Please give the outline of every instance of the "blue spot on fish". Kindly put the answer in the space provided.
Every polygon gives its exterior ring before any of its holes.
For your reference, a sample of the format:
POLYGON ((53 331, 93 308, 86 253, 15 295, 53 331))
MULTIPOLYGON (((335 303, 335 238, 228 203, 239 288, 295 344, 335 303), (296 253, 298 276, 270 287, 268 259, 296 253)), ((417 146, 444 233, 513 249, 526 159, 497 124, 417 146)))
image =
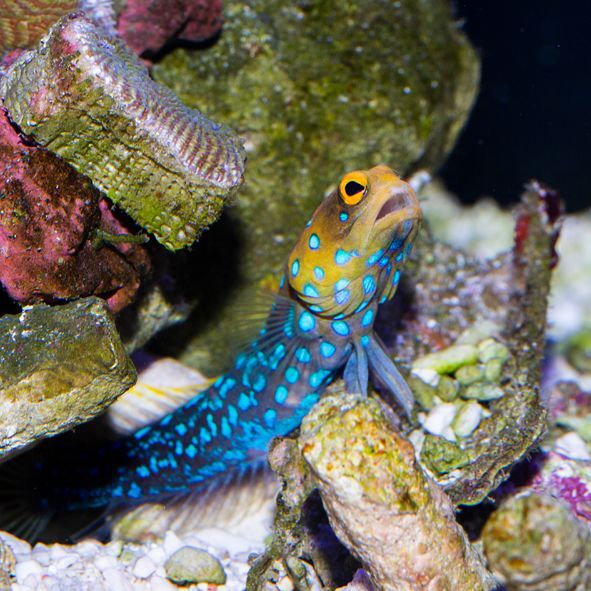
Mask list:
POLYGON ((253 385, 253 389, 257 392, 262 392, 266 386, 267 382, 266 378, 262 373, 258 373, 254 381, 253 385))
POLYGON ((136 483, 132 483, 129 488, 127 493, 129 497, 134 498, 138 498, 141 494, 141 489, 136 483))
POLYGON ((307 311, 303 311, 300 316, 298 322, 299 327, 302 332, 308 332, 314 329, 316 324, 316 320, 315 320, 314 316, 307 311))
POLYGON ((213 415, 209 414, 208 414, 206 418, 207 423, 210 431, 213 437, 216 437, 218 431, 216 422, 215 421, 213 415))
POLYGON ((357 313, 361 311, 366 308, 369 303, 369 301, 362 301, 360 305, 358 306, 354 312, 355 313, 357 313))
POLYGON ((349 215, 347 212, 343 211, 339 213, 339 218, 341 222, 345 222, 349 219, 349 215))
POLYGON ((197 449, 193 444, 189 444, 191 445, 187 446, 185 451, 187 456, 192 459, 193 458, 197 455, 197 449))
POLYGON ((329 372, 325 370, 319 370, 310 375, 309 382, 312 387, 315 388, 319 387, 329 372))
POLYGON ((322 267, 316 266, 313 271, 316 278, 316 279, 320 280, 324 279, 325 275, 324 269, 322 267))
POLYGON ((399 263, 403 261, 404 259, 404 253, 402 252, 395 257, 395 261, 399 263))
POLYGON ((332 328, 335 333, 341 336, 345 336, 349 335, 350 331, 349 325, 346 322, 342 321, 335 321, 331 323, 332 328))
POLYGON ((150 471, 147 466, 143 465, 139 466, 136 470, 137 475, 143 478, 150 476, 150 471))
POLYGON ((232 436, 232 428, 231 428, 229 423, 227 417, 222 417, 220 424, 221 426, 221 432, 224 437, 229 438, 232 436))
POLYGON ((311 359, 311 355, 307 348, 303 347, 300 347, 296 352, 296 358, 299 362, 304 363, 308 363, 311 359))
POLYGON ((379 265, 382 267, 386 266, 388 264, 389 260, 390 259, 386 256, 383 256, 379 261, 379 265))
POLYGON ((219 393, 222 398, 225 398, 230 389, 231 389, 236 385, 236 381, 232 378, 227 377, 224 381, 219 389, 219 393))
POLYGON ((322 313, 323 311, 323 307, 315 304, 314 305, 310 305, 309 308, 312 311, 316 313, 322 313))
POLYGON ((372 324, 374 314, 373 310, 369 309, 365 313, 362 318, 362 326, 366 328, 372 324))
POLYGON ((318 292, 314 286, 308 283, 304 287, 303 294, 309 297, 319 297, 319 293, 318 292))
POLYGON ((343 289, 347 288, 350 283, 349 280, 342 278, 337 281, 335 285, 335 291, 339 291, 343 289))
POLYGON ((343 265, 348 263, 351 259, 351 254, 348 252, 342 249, 338 249, 336 252, 335 257, 335 261, 337 265, 343 265))
POLYGON ((279 285, 280 288, 283 288, 285 284, 285 276, 284 273, 281 277, 279 285))
POLYGON ((246 411, 251 405, 250 397, 244 392, 241 392, 238 398, 238 403, 237 401, 238 406, 242 411, 246 411))
POLYGON ((210 432, 204 427, 201 427, 200 430, 199 434, 200 440, 201 442, 206 444, 210 442, 212 439, 210 432))
POLYGON ((383 249, 380 249, 368 257, 367 264, 368 266, 372 266, 374 264, 379 260, 383 253, 383 249))
POLYGON ((363 280, 362 284, 363 286, 364 293, 368 295, 372 293, 375 289, 376 285, 373 276, 369 275, 367 275, 363 280))
POLYGON ((320 240, 317 234, 314 233, 310 235, 309 241, 309 245, 310 249, 315 250, 319 248, 320 244, 320 240))
POLYGON ((320 345, 320 351, 321 355, 325 358, 329 358, 330 357, 335 353, 336 349, 336 348, 333 344, 329 342, 323 341, 320 345))
POLYGON ((335 300, 337 304, 345 304, 350 298, 350 291, 346 289, 343 290, 339 291, 338 291, 335 296, 335 300))
POLYGON ((393 284, 397 284, 399 282, 400 278, 400 270, 397 269, 393 277, 392 282, 393 284))
POLYGON ((291 273, 293 277, 296 277, 298 273, 300 268, 300 264, 298 259, 295 259, 292 264, 291 269, 291 273))
POLYGON ((277 416, 276 410, 272 409, 267 409, 264 414, 264 420, 267 427, 272 428, 275 424, 277 416))
POLYGON ((238 422, 238 412, 235 406, 229 403, 228 408, 228 419, 231 425, 236 426, 238 422))
POLYGON ((187 428, 185 424, 181 423, 177 424, 179 425, 176 425, 175 429, 179 436, 181 436, 181 437, 187 433, 187 428))
POLYGON ((360 340, 361 344, 361 345, 365 347, 369 345, 370 339, 369 335, 363 335, 360 340))
POLYGON ((276 402, 281 405, 284 404, 288 397, 288 390, 285 386, 281 385, 279 386, 278 386, 275 392, 275 396, 274 397, 276 402))
POLYGON ((285 373, 285 377, 287 381, 291 384, 295 384, 298 381, 299 377, 299 373, 298 369, 292 366, 291 366, 286 369, 285 373))

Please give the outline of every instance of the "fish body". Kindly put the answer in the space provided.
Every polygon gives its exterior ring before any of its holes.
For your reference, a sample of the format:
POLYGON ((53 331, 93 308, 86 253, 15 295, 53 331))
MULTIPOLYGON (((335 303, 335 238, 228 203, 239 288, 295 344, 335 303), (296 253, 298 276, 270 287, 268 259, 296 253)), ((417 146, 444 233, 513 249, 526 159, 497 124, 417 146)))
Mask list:
POLYGON ((96 456, 79 463, 74 477, 63 479, 54 474, 54 502, 70 509, 134 503, 182 493, 230 473, 238 474, 263 461, 271 439, 289 433, 297 426, 342 367, 348 390, 366 393, 369 372, 375 373, 392 391, 405 411, 409 412, 413 401, 409 390, 372 330, 378 306, 395 294, 400 278, 400 269, 409 253, 422 216, 414 191, 385 165, 362 171, 354 171, 344 176, 337 189, 320 204, 299 238, 288 259, 275 301, 259 337, 236 359, 232 369, 217 380, 205 392, 154 423, 117 442, 97 460, 96 456), (95 473, 94 484, 80 485, 90 467, 95 473))

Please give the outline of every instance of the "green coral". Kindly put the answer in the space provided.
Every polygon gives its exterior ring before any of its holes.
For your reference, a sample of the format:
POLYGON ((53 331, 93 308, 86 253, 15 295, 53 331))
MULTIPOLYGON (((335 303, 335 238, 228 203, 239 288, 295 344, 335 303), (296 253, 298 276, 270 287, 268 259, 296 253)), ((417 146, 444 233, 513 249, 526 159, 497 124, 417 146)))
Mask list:
POLYGON ((37 141, 58 154, 87 176, 139 224, 154 234, 159 241, 172 250, 190 245, 208 225, 217 219, 227 199, 242 181, 243 153, 239 139, 232 131, 207 119, 199 112, 189 109, 166 87, 151 80, 146 66, 120 42, 109 37, 82 16, 59 20, 38 47, 17 60, 0 80, 0 96, 12 119, 37 141))

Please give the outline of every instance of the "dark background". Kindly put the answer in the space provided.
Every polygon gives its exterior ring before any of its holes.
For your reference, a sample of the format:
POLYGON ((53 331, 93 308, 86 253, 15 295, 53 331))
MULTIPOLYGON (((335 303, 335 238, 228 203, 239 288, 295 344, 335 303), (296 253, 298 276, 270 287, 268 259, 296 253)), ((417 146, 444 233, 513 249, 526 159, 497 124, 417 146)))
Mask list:
POLYGON ((463 23, 462 27, 481 56, 482 64, 481 90, 472 114, 454 150, 440 172, 449 189, 468 204, 484 194, 493 195, 501 204, 517 201, 524 182, 534 177, 558 189, 566 202, 568 211, 577 211, 591 205, 591 4, 581 0, 544 1, 522 0, 470 0, 453 2, 456 16, 463 23))

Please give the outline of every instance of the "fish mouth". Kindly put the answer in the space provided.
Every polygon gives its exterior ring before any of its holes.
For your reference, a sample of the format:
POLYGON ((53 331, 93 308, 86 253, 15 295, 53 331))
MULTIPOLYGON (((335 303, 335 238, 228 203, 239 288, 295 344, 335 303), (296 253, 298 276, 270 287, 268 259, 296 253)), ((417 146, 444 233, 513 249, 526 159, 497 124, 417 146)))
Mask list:
POLYGON ((403 190, 398 190, 391 195, 382 205, 376 217, 375 221, 378 222, 384 218, 392 214, 398 214, 398 216, 406 218, 416 218, 420 217, 420 209, 418 212, 413 197, 415 197, 408 192, 403 190))

